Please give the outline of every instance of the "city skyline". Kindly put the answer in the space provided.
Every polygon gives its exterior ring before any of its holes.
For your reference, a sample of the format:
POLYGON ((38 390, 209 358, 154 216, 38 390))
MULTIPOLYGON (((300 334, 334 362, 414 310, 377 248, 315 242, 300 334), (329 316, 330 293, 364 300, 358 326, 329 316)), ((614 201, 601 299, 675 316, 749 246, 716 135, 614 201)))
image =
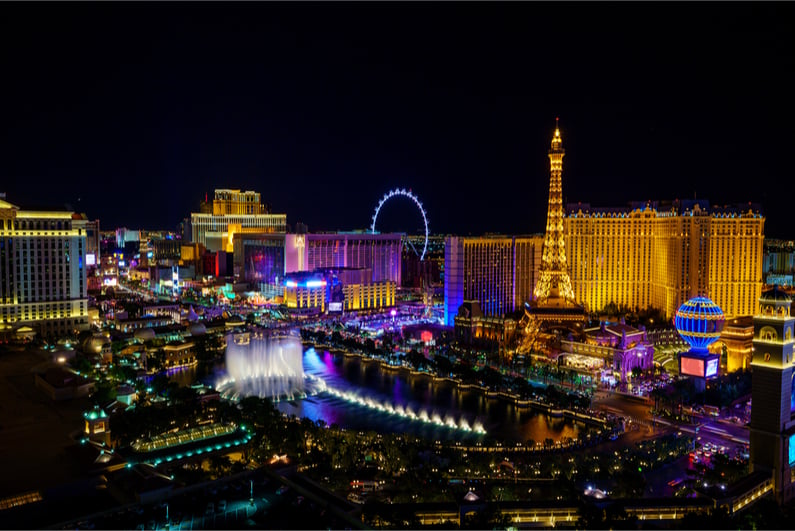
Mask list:
MULTIPOLYGON (((259 190, 274 212, 286 213, 290 226, 302 222, 312 230, 366 229, 379 198, 391 188, 410 188, 425 204, 432 233, 542 233, 547 192, 546 146, 558 115, 566 147, 564 201, 618 208, 632 201, 700 198, 715 204, 760 203, 767 237, 788 238, 786 196, 777 191, 788 176, 786 149, 795 139, 791 107, 782 105, 794 79, 790 50, 795 34, 785 23, 792 5, 715 5, 447 4, 298 4, 124 4, 44 5, 4 5, 2 66, 7 73, 9 102, 0 166, 8 201, 29 209, 64 205, 101 221, 102 227, 173 228, 217 187, 259 190), (128 200, 130 190, 139 190, 142 197, 128 200), (587 22, 598 12, 600 25, 587 22)), ((380 215, 385 231, 413 232, 421 220, 412 205, 394 201, 380 215)))

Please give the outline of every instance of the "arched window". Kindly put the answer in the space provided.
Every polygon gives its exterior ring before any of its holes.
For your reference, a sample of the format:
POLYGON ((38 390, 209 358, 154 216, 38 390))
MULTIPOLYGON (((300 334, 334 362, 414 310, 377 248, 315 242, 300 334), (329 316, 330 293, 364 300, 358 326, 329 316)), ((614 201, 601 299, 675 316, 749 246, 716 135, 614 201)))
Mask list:
POLYGON ((792 328, 790 327, 789 326, 786 330, 785 335, 785 339, 788 341, 792 339, 792 328))
POLYGON ((773 341, 777 340, 777 332, 773 327, 766 326, 761 329, 759 334, 761 339, 765 341, 773 341))
POLYGON ((764 361, 769 362, 771 357, 769 353, 765 353, 764 356, 764 361))

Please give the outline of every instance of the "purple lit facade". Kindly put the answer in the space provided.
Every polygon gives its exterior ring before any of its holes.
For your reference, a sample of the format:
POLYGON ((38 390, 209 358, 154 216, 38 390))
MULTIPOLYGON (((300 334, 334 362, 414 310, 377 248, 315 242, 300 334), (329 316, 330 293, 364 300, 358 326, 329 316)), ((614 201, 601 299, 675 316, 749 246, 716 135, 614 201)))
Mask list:
POLYGON ((402 243, 400 234, 331 233, 330 233, 328 234, 287 234, 285 242, 285 269, 286 273, 332 268, 355 268, 370 269, 372 273, 371 282, 390 281, 400 285, 401 279, 401 261, 402 243))

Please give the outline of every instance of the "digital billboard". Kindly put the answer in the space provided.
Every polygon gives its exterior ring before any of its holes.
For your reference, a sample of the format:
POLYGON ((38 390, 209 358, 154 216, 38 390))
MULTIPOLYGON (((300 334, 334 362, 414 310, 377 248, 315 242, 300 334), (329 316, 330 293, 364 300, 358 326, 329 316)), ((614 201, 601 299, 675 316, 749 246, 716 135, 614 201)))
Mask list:
POLYGON ((699 377, 704 377, 705 372, 704 369, 704 358, 698 358, 682 356, 680 363, 680 373, 684 375, 699 377))
POLYGON ((343 310, 343 303, 341 302, 329 302, 328 307, 328 312, 331 313, 341 313, 343 310))
POLYGON ((96 265, 96 255, 93 253, 87 253, 86 256, 86 262, 87 266, 92 266, 96 265))
POLYGON ((789 436, 788 446, 788 462, 791 467, 795 462, 795 434, 789 436))
POLYGON ((717 376, 719 360, 716 358, 714 359, 710 359, 707 361, 705 377, 709 378, 717 376))

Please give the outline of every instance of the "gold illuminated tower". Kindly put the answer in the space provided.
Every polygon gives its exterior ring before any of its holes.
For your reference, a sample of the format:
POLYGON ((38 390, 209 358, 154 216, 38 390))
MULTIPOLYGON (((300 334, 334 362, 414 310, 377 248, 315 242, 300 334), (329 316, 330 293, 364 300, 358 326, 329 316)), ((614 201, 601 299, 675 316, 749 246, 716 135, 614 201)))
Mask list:
POLYGON ((574 303, 574 294, 571 286, 571 282, 567 269, 566 253, 564 235, 564 214, 562 198, 562 160, 565 154, 562 144, 558 121, 556 117, 556 126, 549 153, 550 165, 550 181, 546 232, 543 246, 542 261, 540 272, 540 277, 534 289, 534 296, 540 305, 550 299, 563 299, 574 303))

